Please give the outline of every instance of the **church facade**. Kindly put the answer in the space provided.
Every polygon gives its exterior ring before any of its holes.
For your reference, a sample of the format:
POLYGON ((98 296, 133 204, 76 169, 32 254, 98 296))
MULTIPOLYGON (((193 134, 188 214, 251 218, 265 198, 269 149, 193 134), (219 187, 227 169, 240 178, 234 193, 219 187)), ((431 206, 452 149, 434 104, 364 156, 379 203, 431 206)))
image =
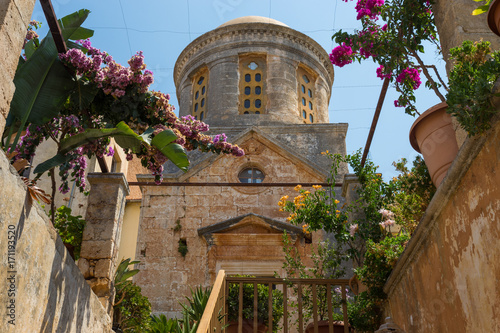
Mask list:
MULTIPOLYGON (((333 68, 325 50, 309 37, 275 20, 261 17, 243 17, 228 22, 196 39, 183 50, 175 65, 174 76, 181 117, 190 115, 209 124, 211 133, 225 133, 230 141, 245 149, 244 157, 230 157, 192 152, 189 156, 192 165, 186 174, 167 163, 164 173, 164 183, 195 182, 197 186, 143 186, 135 256, 141 271, 134 279, 149 299, 154 313, 163 313, 172 318, 181 310, 178 304, 196 285, 211 286, 219 269, 224 269, 227 274, 249 274, 259 276, 271 276, 276 272, 283 276, 282 232, 290 234, 300 252, 307 256, 311 247, 300 226, 294 226, 286 221, 287 213, 279 211, 278 202, 282 196, 296 193, 289 184, 312 183, 325 183, 328 176, 330 165, 328 158, 321 155, 322 151, 345 154, 345 138, 348 124, 329 124, 328 108, 334 76, 333 68), (240 183, 253 183, 255 186, 236 186, 240 183)), ((312 243, 321 241, 324 236, 321 232, 312 235, 312 243)), ((149 175, 136 175, 139 181, 150 181, 149 175)), ((348 171, 344 166, 340 176, 348 171)), ((129 246, 122 241, 121 248, 129 246)))

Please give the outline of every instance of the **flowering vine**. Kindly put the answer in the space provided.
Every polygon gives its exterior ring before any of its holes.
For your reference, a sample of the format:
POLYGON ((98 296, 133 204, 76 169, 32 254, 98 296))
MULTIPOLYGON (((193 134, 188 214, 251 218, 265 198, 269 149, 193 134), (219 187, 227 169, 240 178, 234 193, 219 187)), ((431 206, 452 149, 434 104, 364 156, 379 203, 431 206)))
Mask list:
POLYGON ((419 114, 414 105, 416 100, 414 92, 421 84, 421 73, 426 77, 426 86, 433 91, 441 101, 446 101, 440 90, 441 86, 447 91, 446 85, 433 65, 425 65, 421 58, 420 54, 424 52, 423 41, 431 42, 439 51, 440 46, 438 41, 431 1, 413 0, 358 0, 355 9, 357 13, 357 18, 362 24, 362 29, 351 34, 340 30, 332 36, 339 45, 333 49, 330 55, 330 59, 333 64, 340 67, 351 63, 355 60, 362 60, 371 59, 380 65, 375 72, 378 78, 391 80, 400 95, 394 103, 395 107, 404 107, 406 113, 412 115, 419 114))
MULTIPOLYGON (((64 101, 56 112, 50 109, 51 121, 40 120, 41 116, 21 118, 37 120, 26 127, 26 132, 14 147, 16 154, 15 159, 31 159, 40 143, 51 138, 58 144, 58 155, 36 167, 35 173, 53 169, 58 165, 62 183, 58 190, 64 193, 69 189, 68 182, 74 179, 79 189, 84 192, 86 185, 85 176, 86 158, 111 156, 115 153, 109 145, 111 137, 115 137, 117 143, 124 148, 128 161, 132 159, 134 155, 141 160, 142 165, 149 169, 154 176, 157 184, 162 181, 163 165, 169 160, 182 169, 187 169, 188 162, 185 152, 197 149, 207 152, 244 156, 244 151, 236 145, 227 142, 227 137, 223 134, 212 136, 205 134, 209 129, 208 125, 189 116, 178 118, 169 102, 170 96, 161 92, 148 90, 154 80, 152 71, 146 69, 143 52, 138 52, 128 60, 128 66, 124 66, 116 62, 111 55, 91 45, 90 39, 85 39, 70 43, 73 47, 65 53, 53 55, 72 73, 68 81, 75 86, 68 91, 62 90, 60 96, 50 96, 55 100, 64 101)), ((37 57, 38 48, 50 48, 44 40, 40 43, 34 30, 40 24, 33 21, 26 37, 26 62, 21 64, 20 69, 36 70, 33 58, 37 57)), ((77 28, 86 17, 90 11, 82 10, 67 17, 66 25, 77 28)), ((82 28, 77 35, 92 35, 90 30, 82 28)), ((69 75, 67 70, 59 70, 60 75, 69 75)), ((41 72, 40 81, 46 80, 41 72)), ((48 66, 59 64, 51 61, 48 66)), ((14 98, 23 99, 15 94, 14 98)))

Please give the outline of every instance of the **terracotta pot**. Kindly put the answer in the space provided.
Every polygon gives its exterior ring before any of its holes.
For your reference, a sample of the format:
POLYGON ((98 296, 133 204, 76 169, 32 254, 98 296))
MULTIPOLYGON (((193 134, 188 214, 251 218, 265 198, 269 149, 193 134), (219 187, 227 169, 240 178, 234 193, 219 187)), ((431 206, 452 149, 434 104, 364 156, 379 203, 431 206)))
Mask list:
MULTIPOLYGON (((243 319, 242 332, 245 333, 253 333, 253 319, 243 319)), ((238 321, 230 321, 226 329, 226 333, 238 333, 238 321)), ((266 333, 268 329, 266 325, 258 323, 257 333, 266 333)))
MULTIPOLYGON (((328 333, 329 331, 329 322, 326 320, 321 320, 319 321, 318 322, 318 333, 328 333)), ((333 332, 336 333, 344 333, 344 322, 342 321, 336 321, 334 322, 333 323, 333 332)), ((305 332, 308 333, 314 333, 314 323, 311 323, 307 325, 305 332)))
POLYGON ((410 130, 410 142, 413 148, 422 154, 429 171, 432 180, 436 187, 441 183, 458 152, 458 147, 450 115, 446 113, 447 103, 439 103, 426 111, 415 121, 410 130))
POLYGON ((487 14, 487 19, 488 25, 491 31, 497 35, 500 36, 500 1, 498 0, 493 0, 493 1, 490 5, 490 7, 487 14))
POLYGON ((349 286, 352 292, 356 295, 357 295, 362 292, 367 291, 368 289, 358 278, 356 274, 354 275, 349 280, 349 286))

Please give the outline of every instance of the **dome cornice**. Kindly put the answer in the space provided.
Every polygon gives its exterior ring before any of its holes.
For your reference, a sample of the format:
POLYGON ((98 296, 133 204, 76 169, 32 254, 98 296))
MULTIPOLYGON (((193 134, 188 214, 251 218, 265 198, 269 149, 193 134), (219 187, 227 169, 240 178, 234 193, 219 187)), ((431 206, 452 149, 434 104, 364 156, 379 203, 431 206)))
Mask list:
POLYGON ((333 67, 330 61, 327 53, 318 43, 308 36, 302 33, 285 26, 266 23, 241 23, 221 27, 208 32, 199 37, 189 44, 181 53, 176 62, 174 70, 174 80, 176 87, 179 87, 181 81, 198 63, 209 55, 230 49, 250 46, 267 48, 271 46, 275 46, 281 50, 294 54, 314 65, 321 72, 323 77, 327 79, 329 87, 333 86, 334 72, 333 67), (298 47, 284 43, 279 39, 291 42, 298 47), (227 39, 222 43, 216 43, 223 39, 227 39))

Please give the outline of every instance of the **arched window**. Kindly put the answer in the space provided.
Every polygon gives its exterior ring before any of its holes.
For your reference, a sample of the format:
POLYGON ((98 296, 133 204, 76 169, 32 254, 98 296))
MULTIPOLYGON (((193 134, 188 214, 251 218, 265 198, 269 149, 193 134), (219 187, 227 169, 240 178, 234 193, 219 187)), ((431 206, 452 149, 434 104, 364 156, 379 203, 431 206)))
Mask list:
POLYGON ((207 97, 208 81, 208 71, 205 67, 195 75, 193 79, 192 90, 193 94, 192 103, 192 110, 191 115, 199 120, 203 120, 206 114, 207 97))
POLYGON ((299 67, 297 71, 298 93, 298 105, 299 107, 298 112, 300 116, 304 123, 314 123, 316 120, 315 96, 315 92, 314 87, 316 79, 316 75, 302 67, 299 67))
POLYGON ((265 56, 255 55, 246 55, 240 57, 239 61, 240 79, 239 87, 240 92, 239 107, 239 114, 262 114, 266 113, 265 107, 266 94, 265 96, 266 74, 266 61, 265 56))
POLYGON ((244 169, 239 173, 238 178, 241 183, 262 183, 265 177, 264 173, 259 169, 255 167, 250 167, 244 169))

